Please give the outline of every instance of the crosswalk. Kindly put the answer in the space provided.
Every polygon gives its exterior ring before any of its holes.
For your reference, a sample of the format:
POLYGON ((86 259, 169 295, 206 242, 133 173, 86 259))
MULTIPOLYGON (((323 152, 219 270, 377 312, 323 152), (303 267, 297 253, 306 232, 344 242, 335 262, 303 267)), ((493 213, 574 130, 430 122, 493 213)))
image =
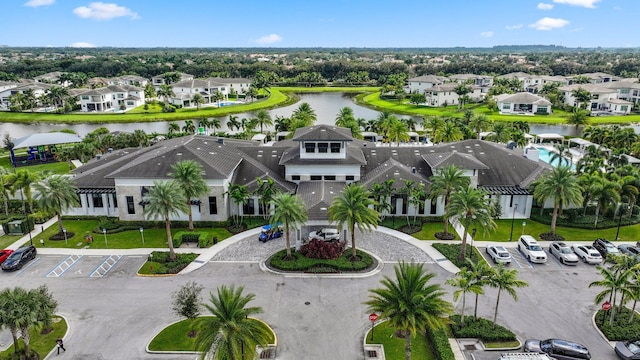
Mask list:
POLYGON ((90 275, 90 277, 103 277, 120 261, 123 256, 121 255, 111 255, 106 258, 90 275))

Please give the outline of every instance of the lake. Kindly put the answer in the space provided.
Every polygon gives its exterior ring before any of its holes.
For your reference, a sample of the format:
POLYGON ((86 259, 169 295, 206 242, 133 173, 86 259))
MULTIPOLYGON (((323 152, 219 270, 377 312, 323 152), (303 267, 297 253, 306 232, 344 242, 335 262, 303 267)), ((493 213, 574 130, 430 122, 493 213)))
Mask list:
MULTIPOLYGON (((298 103, 285 107, 269 110, 271 117, 282 116, 287 117, 291 116, 294 110, 303 102, 308 102, 317 115, 317 124, 334 124, 336 115, 344 107, 352 107, 355 117, 370 120, 378 117, 379 112, 362 106, 356 105, 348 94, 342 93, 326 92, 324 93, 307 93, 299 94, 300 99, 298 103)), ((65 124, 43 123, 26 124, 20 123, 0 123, 0 136, 8 132, 14 140, 34 133, 40 133, 70 129, 74 130, 77 134, 83 137, 90 132, 100 127, 105 127, 111 131, 117 131, 132 132, 138 129, 142 129, 148 134, 153 132, 162 133, 168 133, 168 121, 161 121, 157 122, 127 123, 87 124, 65 124)), ((556 125, 537 125, 531 124, 529 132, 533 134, 548 133, 554 133, 562 135, 575 136, 581 135, 581 131, 574 126, 556 125)), ((226 124, 229 116, 221 117, 222 131, 228 130, 226 124)), ((239 119, 252 117, 252 113, 236 113, 239 119)), ((634 125, 635 132, 640 134, 640 126, 634 125)), ((182 120, 176 122, 182 127, 186 121, 182 120)), ((405 115, 399 115, 400 119, 410 117, 405 115)), ((420 122, 420 117, 414 117, 420 122)))

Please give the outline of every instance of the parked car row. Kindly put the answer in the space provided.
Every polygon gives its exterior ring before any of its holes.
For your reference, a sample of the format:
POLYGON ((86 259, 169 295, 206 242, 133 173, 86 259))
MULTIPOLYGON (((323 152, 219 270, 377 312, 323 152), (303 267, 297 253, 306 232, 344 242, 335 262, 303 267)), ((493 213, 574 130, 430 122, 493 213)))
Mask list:
POLYGON ((0 267, 5 271, 13 271, 21 269, 23 266, 31 260, 35 259, 37 253, 36 248, 32 245, 22 247, 14 251, 8 250, 3 250, 2 255, 0 259, 5 258, 1 261, 0 267))

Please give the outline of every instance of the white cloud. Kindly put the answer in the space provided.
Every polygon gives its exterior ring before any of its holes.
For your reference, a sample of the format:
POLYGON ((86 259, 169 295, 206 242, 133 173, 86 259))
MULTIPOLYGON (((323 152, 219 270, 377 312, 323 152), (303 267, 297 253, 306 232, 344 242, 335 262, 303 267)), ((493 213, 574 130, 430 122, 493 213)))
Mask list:
POLYGON ((482 37, 489 38, 493 37, 494 33, 493 31, 484 31, 486 32, 481 32, 480 35, 482 37))
POLYGON ((599 2, 602 0, 553 0, 554 3, 571 5, 572 6, 576 6, 590 8, 595 8, 594 4, 599 2))
POLYGON ((528 26, 537 30, 550 30, 554 29, 561 28, 569 24, 569 21, 559 18, 555 18, 545 17, 540 19, 534 23, 528 26))
POLYGON ((86 42, 76 42, 71 44, 67 47, 78 48, 95 48, 96 46, 96 45, 86 42))
POLYGON ((543 10, 549 10, 553 9, 554 5, 552 4, 543 3, 539 3, 537 6, 538 9, 543 10))
POLYGON ((55 4, 55 0, 29 0, 23 5, 25 6, 32 7, 36 7, 52 5, 54 2, 55 4))
POLYGON ((521 24, 517 24, 515 25, 508 25, 504 27, 508 30, 515 30, 520 29, 524 26, 521 24))
POLYGON ((256 43, 264 45, 269 44, 277 43, 282 41, 282 37, 280 35, 276 34, 270 34, 261 37, 255 41, 256 43))
POLYGON ((139 18, 138 14, 123 6, 120 6, 114 3, 93 2, 86 6, 81 6, 74 9, 72 13, 82 18, 89 18, 97 20, 109 20, 118 17, 129 17, 132 19, 137 19, 139 18))

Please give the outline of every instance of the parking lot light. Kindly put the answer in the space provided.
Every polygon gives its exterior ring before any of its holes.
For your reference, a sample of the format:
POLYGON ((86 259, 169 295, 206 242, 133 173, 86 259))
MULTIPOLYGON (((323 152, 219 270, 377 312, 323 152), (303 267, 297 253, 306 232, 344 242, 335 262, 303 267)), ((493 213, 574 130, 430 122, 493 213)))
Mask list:
POLYGON ((515 213, 518 207, 518 203, 514 204, 513 212, 512 217, 511 229, 510 234, 509 240, 511 243, 512 239, 514 226, 515 217, 515 213))
POLYGON ((144 235, 143 231, 144 231, 143 227, 140 227, 139 229, 141 236, 142 244, 144 247, 144 235))

